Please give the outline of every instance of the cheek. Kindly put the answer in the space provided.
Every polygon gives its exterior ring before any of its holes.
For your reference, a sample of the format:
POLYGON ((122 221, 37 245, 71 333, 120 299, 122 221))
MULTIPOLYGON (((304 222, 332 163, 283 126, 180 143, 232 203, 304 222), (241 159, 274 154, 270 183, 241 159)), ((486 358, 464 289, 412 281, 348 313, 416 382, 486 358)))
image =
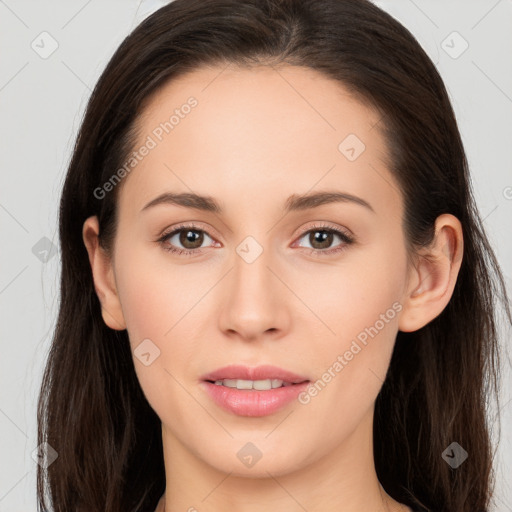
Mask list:
POLYGON ((156 411, 162 412, 170 400, 181 400, 183 393, 173 374, 181 383, 182 375, 177 373, 177 368, 183 373, 197 357, 197 348, 191 341, 198 338, 194 328, 200 308, 195 308, 201 298, 213 284, 211 273, 205 270, 204 275, 199 275, 190 267, 187 272, 184 267, 173 266, 161 255, 155 259, 155 252, 142 248, 138 249, 120 238, 117 247, 119 256, 116 260, 116 282, 133 356, 135 369, 141 386, 148 400, 156 411))
POLYGON ((146 338, 152 339, 160 346, 165 334, 172 326, 173 299, 175 295, 155 273, 153 269, 148 269, 144 267, 130 266, 139 270, 120 276, 118 287, 123 313, 131 341, 135 344, 146 338))
MULTIPOLYGON (((334 437, 339 435, 339 428, 353 429, 372 406, 385 379, 395 341, 399 315, 402 309, 401 294, 404 282, 405 257, 395 251, 384 248, 358 255, 357 264, 348 264, 338 272, 329 272, 321 279, 315 278, 316 288, 310 288, 307 301, 329 329, 324 329, 319 323, 321 335, 316 337, 314 352, 309 352, 317 372, 317 381, 302 401, 314 417, 320 418, 318 424, 324 426, 334 437)), ((313 283, 308 281, 308 288, 313 283)))
POLYGON ((177 382, 182 382, 181 376, 176 374, 172 361, 182 361, 186 368, 192 352, 192 347, 182 341, 188 337, 180 329, 179 319, 185 314, 180 295, 162 277, 158 270, 141 264, 137 266, 135 257, 126 268, 133 268, 138 270, 120 275, 118 286, 136 373, 141 389, 151 407, 164 422, 171 421, 183 408, 190 407, 190 400, 177 382))
POLYGON ((172 264, 166 257, 165 253, 162 249, 146 246, 147 242, 142 243, 132 243, 125 237, 120 237, 117 248, 119 256, 116 266, 116 279, 117 287, 127 328, 131 341, 135 344, 146 338, 152 339, 157 345, 162 346, 170 339, 174 331, 174 327, 200 297, 201 290, 197 289, 197 281, 193 281, 183 268, 172 264))
POLYGON ((371 250, 358 250, 347 256, 338 267, 326 266, 314 272, 305 268, 300 270, 303 277, 294 279, 294 289, 324 326, 318 323, 319 328, 326 336, 321 345, 328 351, 333 347, 340 348, 367 328, 377 324, 379 331, 383 329, 381 315, 385 315, 384 322, 387 331, 390 323, 396 325, 398 320, 397 309, 401 310, 400 303, 405 281, 405 270, 406 260, 405 255, 388 246, 376 244, 371 250))

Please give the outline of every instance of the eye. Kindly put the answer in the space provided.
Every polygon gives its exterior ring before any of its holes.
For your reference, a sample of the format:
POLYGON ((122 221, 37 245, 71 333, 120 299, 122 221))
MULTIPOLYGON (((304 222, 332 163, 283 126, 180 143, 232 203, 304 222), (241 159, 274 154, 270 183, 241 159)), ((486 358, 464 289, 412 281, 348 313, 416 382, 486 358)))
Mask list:
POLYGON ((163 249, 169 252, 178 254, 189 255, 198 254, 202 252, 200 249, 205 239, 205 235, 208 239, 213 240, 204 230, 197 228, 194 224, 188 225, 181 225, 173 229, 171 232, 165 233, 157 240, 163 247, 163 249), (183 248, 179 248, 180 244, 183 248))
POLYGON ((340 252, 356 240, 349 234, 327 225, 321 225, 319 226, 315 226, 302 234, 299 240, 306 237, 308 243, 310 243, 310 252, 317 255, 329 255, 340 252), (330 249, 329 248, 337 236, 343 243, 330 249))

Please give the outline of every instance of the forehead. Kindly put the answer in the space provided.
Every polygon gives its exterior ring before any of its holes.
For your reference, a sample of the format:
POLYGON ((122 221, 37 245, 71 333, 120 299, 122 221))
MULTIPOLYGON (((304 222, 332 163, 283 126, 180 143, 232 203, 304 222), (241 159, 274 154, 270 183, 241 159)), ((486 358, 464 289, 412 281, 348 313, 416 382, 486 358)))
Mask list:
MULTIPOLYGON (((149 98, 138 120, 139 136, 135 149, 147 145, 151 147, 126 179, 125 201, 140 206, 165 186, 170 190, 224 196, 257 203, 262 193, 268 198, 298 193, 303 193, 319 184, 320 188, 341 186, 358 195, 373 187, 381 187, 393 179, 385 176, 386 147, 378 127, 380 116, 374 109, 358 100, 340 83, 312 69, 292 66, 240 68, 231 65, 200 68, 170 81, 149 98)), ((389 201, 390 197, 382 194, 381 201, 389 201)))
POLYGON ((236 148, 242 145, 248 149, 256 149, 257 143, 267 151, 272 147, 276 150, 283 141, 288 145, 300 136, 300 143, 309 138, 318 143, 319 136, 324 138, 327 146, 350 130, 364 139, 381 117, 370 105, 361 103, 340 83, 310 68, 290 66, 259 66, 244 69, 229 64, 225 67, 203 67, 180 76, 165 84, 147 100, 139 121, 143 134, 149 133, 171 118, 174 113, 178 114, 172 122, 172 138, 176 143, 182 134, 188 138, 195 134, 197 139, 204 139, 203 144, 211 141, 211 147, 236 148), (186 108, 186 103, 193 97, 197 105, 190 109, 186 108), (255 141, 249 147, 247 135, 255 141), (192 120, 183 122, 188 117, 192 120), (178 112, 182 109, 188 112, 178 112))

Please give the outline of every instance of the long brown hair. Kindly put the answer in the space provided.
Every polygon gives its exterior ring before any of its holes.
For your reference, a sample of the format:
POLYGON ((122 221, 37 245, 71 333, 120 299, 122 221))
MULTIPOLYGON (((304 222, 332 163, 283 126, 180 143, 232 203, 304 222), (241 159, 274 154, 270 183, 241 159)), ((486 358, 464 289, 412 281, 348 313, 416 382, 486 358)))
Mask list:
POLYGON ((122 42, 105 69, 91 95, 75 145, 62 194, 59 223, 62 263, 60 308, 38 403, 38 442, 47 442, 59 456, 46 470, 38 466, 37 487, 39 508, 56 511, 119 512, 153 510, 165 487, 160 420, 145 398, 136 377, 127 332, 109 329, 103 321, 82 236, 82 226, 87 216, 98 215, 102 247, 111 249, 116 229, 117 187, 100 200, 93 191, 108 181, 126 160, 137 138, 136 120, 149 96, 173 78, 204 65, 236 64, 240 66, 286 64, 311 68, 341 83, 365 103, 377 109, 390 154, 389 169, 397 179, 405 201, 404 232, 411 251, 432 241, 435 220, 441 213, 453 213, 462 223, 464 242, 464 256, 452 298, 441 314, 417 332, 398 333, 389 371, 376 402, 374 422, 374 452, 377 474, 388 495, 408 505, 439 512, 488 512, 494 480, 493 456, 488 415, 491 398, 498 398, 499 376, 497 300, 505 306, 508 321, 512 323, 504 280, 475 205, 464 149, 446 89, 433 63, 408 30, 382 10, 366 0, 175 0, 148 17, 122 42), (443 460, 441 453, 455 440, 470 454, 467 460, 455 470, 443 460))

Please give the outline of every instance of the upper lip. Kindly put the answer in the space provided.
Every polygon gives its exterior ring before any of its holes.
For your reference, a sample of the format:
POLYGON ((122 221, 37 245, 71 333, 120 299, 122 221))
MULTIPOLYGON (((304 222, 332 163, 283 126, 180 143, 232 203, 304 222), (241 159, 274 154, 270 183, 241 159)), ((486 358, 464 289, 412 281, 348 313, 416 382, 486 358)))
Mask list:
POLYGON ((276 379, 295 384, 310 380, 308 378, 278 367, 270 365, 264 365, 256 367, 249 367, 241 365, 229 365, 222 367, 202 376, 201 379, 205 381, 214 381, 226 379, 253 380, 251 381, 259 380, 276 379))

